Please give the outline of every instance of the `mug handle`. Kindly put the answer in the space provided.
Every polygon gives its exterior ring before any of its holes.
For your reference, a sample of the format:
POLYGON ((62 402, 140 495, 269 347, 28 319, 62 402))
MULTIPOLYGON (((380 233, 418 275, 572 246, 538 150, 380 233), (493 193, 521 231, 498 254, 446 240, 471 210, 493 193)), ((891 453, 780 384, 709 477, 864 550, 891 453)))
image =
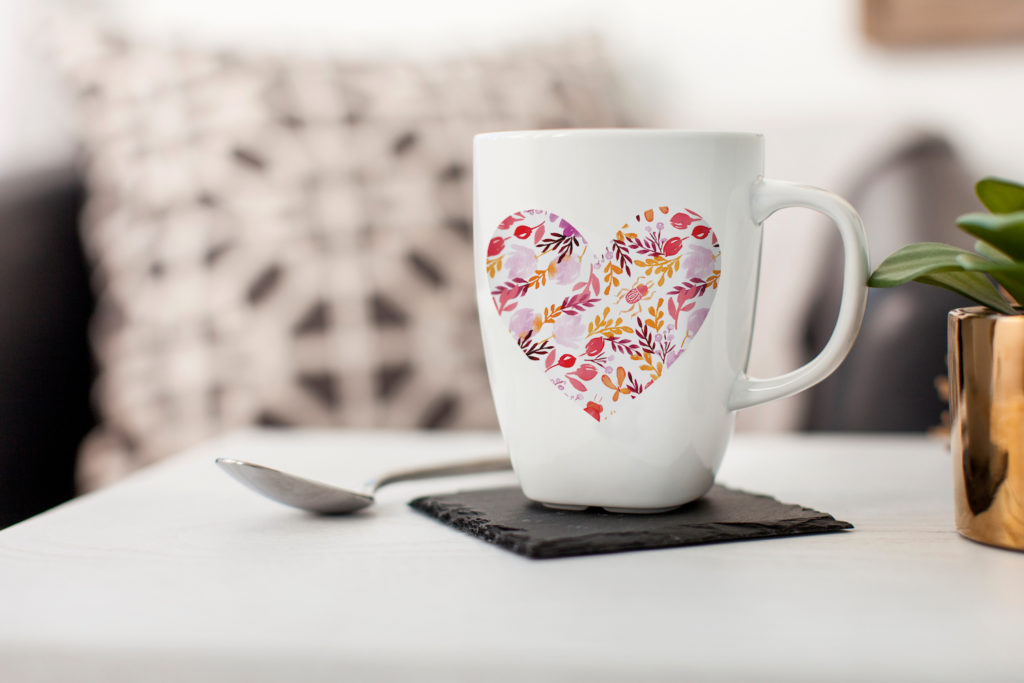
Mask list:
POLYGON ((751 211, 754 221, 760 224, 779 209, 795 207, 810 208, 823 214, 833 221, 842 238, 845 259, 842 296, 838 318, 831 337, 818 355, 806 364, 792 371, 773 378, 752 378, 744 372, 737 378, 729 398, 729 410, 736 410, 791 396, 811 387, 829 376, 841 363, 851 348, 861 326, 867 299, 868 256, 866 239, 861 219, 852 206, 839 196, 821 189, 780 181, 763 179, 753 185, 751 192, 751 211))

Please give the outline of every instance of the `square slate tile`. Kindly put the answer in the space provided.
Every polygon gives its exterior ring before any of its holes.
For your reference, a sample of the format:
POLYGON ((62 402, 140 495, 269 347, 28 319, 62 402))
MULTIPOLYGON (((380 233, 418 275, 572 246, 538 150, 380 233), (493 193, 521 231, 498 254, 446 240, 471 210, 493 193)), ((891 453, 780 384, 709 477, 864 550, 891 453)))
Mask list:
POLYGON ((539 559, 595 554, 840 531, 854 528, 851 524, 837 520, 830 515, 797 505, 782 503, 769 496, 751 493, 716 485, 701 499, 673 511, 650 515, 611 513, 595 507, 581 512, 552 510, 527 499, 518 487, 505 487, 420 497, 410 502, 411 506, 456 529, 524 556, 539 559))

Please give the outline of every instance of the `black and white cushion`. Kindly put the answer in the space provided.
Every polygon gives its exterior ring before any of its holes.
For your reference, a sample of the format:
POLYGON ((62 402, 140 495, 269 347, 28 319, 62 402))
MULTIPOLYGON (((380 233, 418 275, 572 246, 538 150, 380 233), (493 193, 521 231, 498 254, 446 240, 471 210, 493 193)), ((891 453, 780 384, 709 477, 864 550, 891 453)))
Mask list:
POLYGON ((230 428, 246 425, 337 425, 372 428, 487 428, 495 425, 476 320, 471 251, 471 137, 477 132, 506 129, 618 125, 613 87, 598 45, 589 40, 476 58, 429 63, 363 63, 218 53, 144 45, 106 31, 80 26, 62 32, 59 57, 78 100, 89 198, 83 229, 100 303, 92 337, 101 372, 95 394, 102 422, 82 453, 81 482, 87 489, 230 428))

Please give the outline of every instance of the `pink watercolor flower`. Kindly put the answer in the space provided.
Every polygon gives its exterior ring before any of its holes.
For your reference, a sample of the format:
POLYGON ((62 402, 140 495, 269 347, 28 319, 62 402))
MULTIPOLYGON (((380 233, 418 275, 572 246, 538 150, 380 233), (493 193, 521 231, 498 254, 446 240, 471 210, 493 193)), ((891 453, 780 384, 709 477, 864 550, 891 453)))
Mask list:
POLYGON ((702 308, 692 311, 687 319, 687 329, 689 337, 692 338, 700 328, 705 320, 709 312, 710 308, 702 308))
MULTIPOLYGON (((580 238, 582 237, 580 233, 572 226, 566 221, 563 219, 559 221, 559 226, 562 230, 562 233, 564 236, 580 238)), ((552 220, 558 217, 552 216, 552 220)))
POLYGON ((518 244, 513 244, 509 246, 507 254, 505 258, 504 265, 508 272, 510 278, 524 277, 532 274, 534 269, 536 260, 532 249, 518 244))
POLYGON ((553 333, 556 340, 560 346, 572 348, 578 347, 582 339, 584 330, 582 316, 576 315, 569 315, 563 314, 556 319, 553 325, 553 333))
POLYGON ((554 280, 557 285, 567 285, 575 283, 580 270, 580 263, 578 259, 570 256, 557 265, 557 270, 554 280))
POLYGON ((703 279, 712 274, 714 259, 714 255, 711 250, 700 246, 693 245, 682 260, 682 266, 685 270, 687 279, 698 277, 703 279))
POLYGON ((520 308, 514 312, 509 320, 509 330, 518 338, 533 330, 533 326, 535 315, 534 311, 529 308, 520 308))

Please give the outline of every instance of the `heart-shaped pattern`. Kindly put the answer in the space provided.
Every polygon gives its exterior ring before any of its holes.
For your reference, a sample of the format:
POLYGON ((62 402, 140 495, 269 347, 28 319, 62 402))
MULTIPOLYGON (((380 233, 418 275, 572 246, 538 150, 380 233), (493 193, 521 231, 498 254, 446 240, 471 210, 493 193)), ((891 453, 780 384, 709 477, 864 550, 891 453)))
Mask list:
POLYGON ((625 224, 602 252, 589 254, 586 240, 567 220, 549 211, 536 209, 520 211, 502 220, 488 244, 486 263, 492 298, 497 311, 527 358, 535 362, 562 393, 599 422, 612 416, 620 399, 637 399, 681 356, 704 322, 710 310, 721 276, 719 243, 711 227, 693 210, 673 211, 663 206, 642 212, 625 224))

